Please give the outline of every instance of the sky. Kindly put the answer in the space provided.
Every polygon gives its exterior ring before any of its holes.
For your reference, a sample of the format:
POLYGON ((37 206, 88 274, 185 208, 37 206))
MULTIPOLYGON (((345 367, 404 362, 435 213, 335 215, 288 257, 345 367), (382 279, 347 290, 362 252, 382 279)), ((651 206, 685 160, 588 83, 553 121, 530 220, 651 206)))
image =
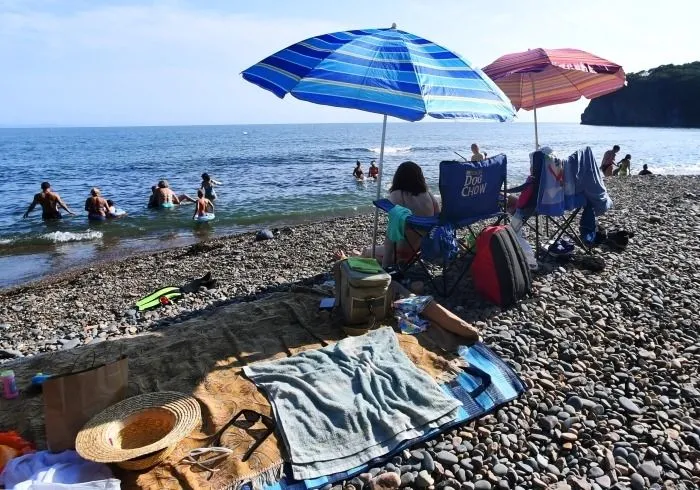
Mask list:
MULTIPOLYGON (((307 0, 155 0, 151 1, 81 0, 0 0, 0 126, 97 126, 353 122, 379 122, 379 116, 358 111, 314 105, 288 97, 283 100, 241 79, 240 72, 273 52, 303 39, 331 31, 388 26, 395 22, 399 28, 431 40, 458 53, 480 68, 504 54, 537 47, 582 49, 622 65, 628 73, 666 64, 700 60, 700 37, 696 23, 700 15, 700 3, 696 0, 667 0, 662 3, 621 0, 562 1, 558 0, 355 0, 342 2, 307 0)), ((578 122, 587 100, 538 110, 539 121, 578 122)), ((532 112, 519 111, 517 121, 532 122, 532 112)))

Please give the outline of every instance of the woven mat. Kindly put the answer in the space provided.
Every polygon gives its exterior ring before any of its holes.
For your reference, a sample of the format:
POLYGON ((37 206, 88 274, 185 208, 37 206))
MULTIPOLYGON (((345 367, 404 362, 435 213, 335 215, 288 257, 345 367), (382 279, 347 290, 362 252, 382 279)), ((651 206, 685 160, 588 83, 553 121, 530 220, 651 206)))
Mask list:
MULTIPOLYGON (((197 317, 152 333, 35 357, 13 363, 19 387, 28 387, 32 376, 38 372, 61 374, 111 361, 124 354, 129 357, 129 395, 162 390, 192 393, 202 404, 203 427, 177 446, 166 462, 144 473, 116 471, 125 488, 163 489, 188 488, 236 489, 244 482, 252 480, 259 486, 271 483, 281 476, 283 457, 280 445, 273 434, 257 449, 245 464, 239 458, 253 442, 251 431, 232 427, 222 435, 222 444, 234 450, 234 457, 228 458, 210 478, 208 473, 177 464, 190 449, 203 446, 202 436, 214 433, 238 411, 245 408, 268 414, 271 410, 267 399, 240 373, 243 366, 252 362, 286 356, 332 343, 344 337, 342 330, 323 312, 318 311, 319 300, 329 292, 304 288, 294 292, 273 294, 265 299, 218 308, 197 317)), ((409 358, 436 378, 445 381, 447 373, 458 357, 450 354, 459 345, 458 338, 435 327, 419 337, 399 335, 400 344, 409 358)), ((23 394, 19 400, 0 402, 0 427, 18 430, 41 448, 45 447, 42 396, 23 394)))

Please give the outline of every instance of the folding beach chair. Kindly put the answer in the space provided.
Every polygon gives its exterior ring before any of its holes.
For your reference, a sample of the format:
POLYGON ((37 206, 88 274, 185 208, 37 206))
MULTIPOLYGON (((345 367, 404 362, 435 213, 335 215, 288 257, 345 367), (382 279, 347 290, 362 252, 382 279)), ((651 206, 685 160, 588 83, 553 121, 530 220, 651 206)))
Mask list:
POLYGON ((534 216, 534 225, 527 224, 535 233, 536 252, 539 257, 544 251, 540 245, 543 238, 547 242, 556 242, 566 236, 582 249, 587 254, 591 254, 591 240, 584 240, 582 235, 590 233, 595 234, 595 216, 605 213, 612 205, 591 149, 589 147, 576 152, 566 159, 550 159, 541 151, 534 152, 532 156, 532 168, 535 186, 531 202, 524 211, 523 222, 534 216), (576 217, 580 217, 579 230, 574 229, 576 217))
MULTIPOLYGON (((493 219, 495 225, 508 219, 505 210, 507 179, 507 157, 501 154, 479 162, 444 161, 440 163, 439 186, 442 202, 442 208, 440 214, 430 217, 409 216, 406 220, 406 228, 414 231, 423 236, 420 249, 414 249, 407 240, 413 256, 399 267, 404 272, 413 264, 418 263, 426 273, 436 291, 443 296, 449 296, 468 270, 470 261, 466 260, 452 287, 448 287, 447 272, 451 265, 455 263, 456 256, 443 249, 440 259, 432 258, 442 269, 442 285, 438 285, 435 277, 427 263, 427 258, 422 251, 426 246, 435 245, 431 241, 439 238, 442 232, 443 237, 457 242, 459 249, 457 255, 461 256, 472 253, 475 240, 457 240, 457 234, 460 229, 466 229, 474 239, 478 234, 473 227, 478 222, 493 219), (452 237, 444 237, 446 233, 452 237)), ((387 199, 374 201, 374 205, 388 213, 396 206, 387 199)))

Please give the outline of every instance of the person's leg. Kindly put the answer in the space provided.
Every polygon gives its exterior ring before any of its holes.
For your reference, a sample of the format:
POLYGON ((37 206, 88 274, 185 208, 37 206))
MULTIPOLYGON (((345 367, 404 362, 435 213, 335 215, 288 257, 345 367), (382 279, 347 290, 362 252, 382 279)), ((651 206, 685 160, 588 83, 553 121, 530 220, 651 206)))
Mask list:
MULTIPOLYGON (((426 306, 420 314, 421 316, 442 328, 450 332, 460 336, 470 341, 474 342, 479 340, 479 332, 474 326, 457 316, 434 300, 426 306)), ((391 290, 391 294, 393 298, 405 298, 414 295, 402 285, 396 281, 392 281, 390 286, 391 290)))

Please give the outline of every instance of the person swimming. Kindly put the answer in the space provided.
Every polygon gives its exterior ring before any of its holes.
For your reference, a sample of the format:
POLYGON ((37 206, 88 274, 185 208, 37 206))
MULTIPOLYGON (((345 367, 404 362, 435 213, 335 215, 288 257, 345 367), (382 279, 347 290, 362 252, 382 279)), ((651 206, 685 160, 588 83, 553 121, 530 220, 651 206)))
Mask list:
POLYGON ((169 188, 169 184, 167 180, 162 180, 158 182, 155 194, 156 196, 157 206, 161 208, 169 208, 188 202, 197 202, 186 194, 177 195, 173 190, 169 188))
POLYGON ((69 209, 58 194, 52 191, 50 182, 42 182, 41 187, 41 192, 34 195, 33 200, 24 214, 22 219, 26 219, 38 204, 42 207, 42 220, 46 221, 59 219, 63 218, 58 208, 65 210, 69 215, 74 215, 75 213, 69 209))
POLYGON ((370 164, 370 166, 368 172, 369 177, 376 180, 378 176, 379 172, 379 168, 376 165, 375 161, 373 159, 370 164))
POLYGON ((353 175, 356 179, 361 180, 365 179, 364 178, 364 173, 361 166, 362 165, 360 161, 358 160, 357 159, 356 166, 353 171, 353 175))
POLYGON ((200 186, 204 193, 204 197, 209 200, 213 202, 217 197, 216 192, 214 186, 222 185, 222 183, 211 178, 208 173, 204 173, 200 176, 202 177, 202 182, 200 186))
POLYGON ((154 185, 151 188, 152 193, 149 197, 148 205, 146 206, 149 208, 156 208, 158 207, 157 194, 158 187, 154 185))
POLYGON ((112 200, 107 200, 107 206, 108 204, 107 213, 107 218, 117 218, 122 217, 127 215, 127 213, 116 206, 116 203, 112 200))
POLYGON ((91 195, 86 199, 84 208, 88 213, 88 220, 95 221, 102 221, 106 219, 109 206, 106 200, 102 197, 99 189, 95 187, 90 190, 91 195))

